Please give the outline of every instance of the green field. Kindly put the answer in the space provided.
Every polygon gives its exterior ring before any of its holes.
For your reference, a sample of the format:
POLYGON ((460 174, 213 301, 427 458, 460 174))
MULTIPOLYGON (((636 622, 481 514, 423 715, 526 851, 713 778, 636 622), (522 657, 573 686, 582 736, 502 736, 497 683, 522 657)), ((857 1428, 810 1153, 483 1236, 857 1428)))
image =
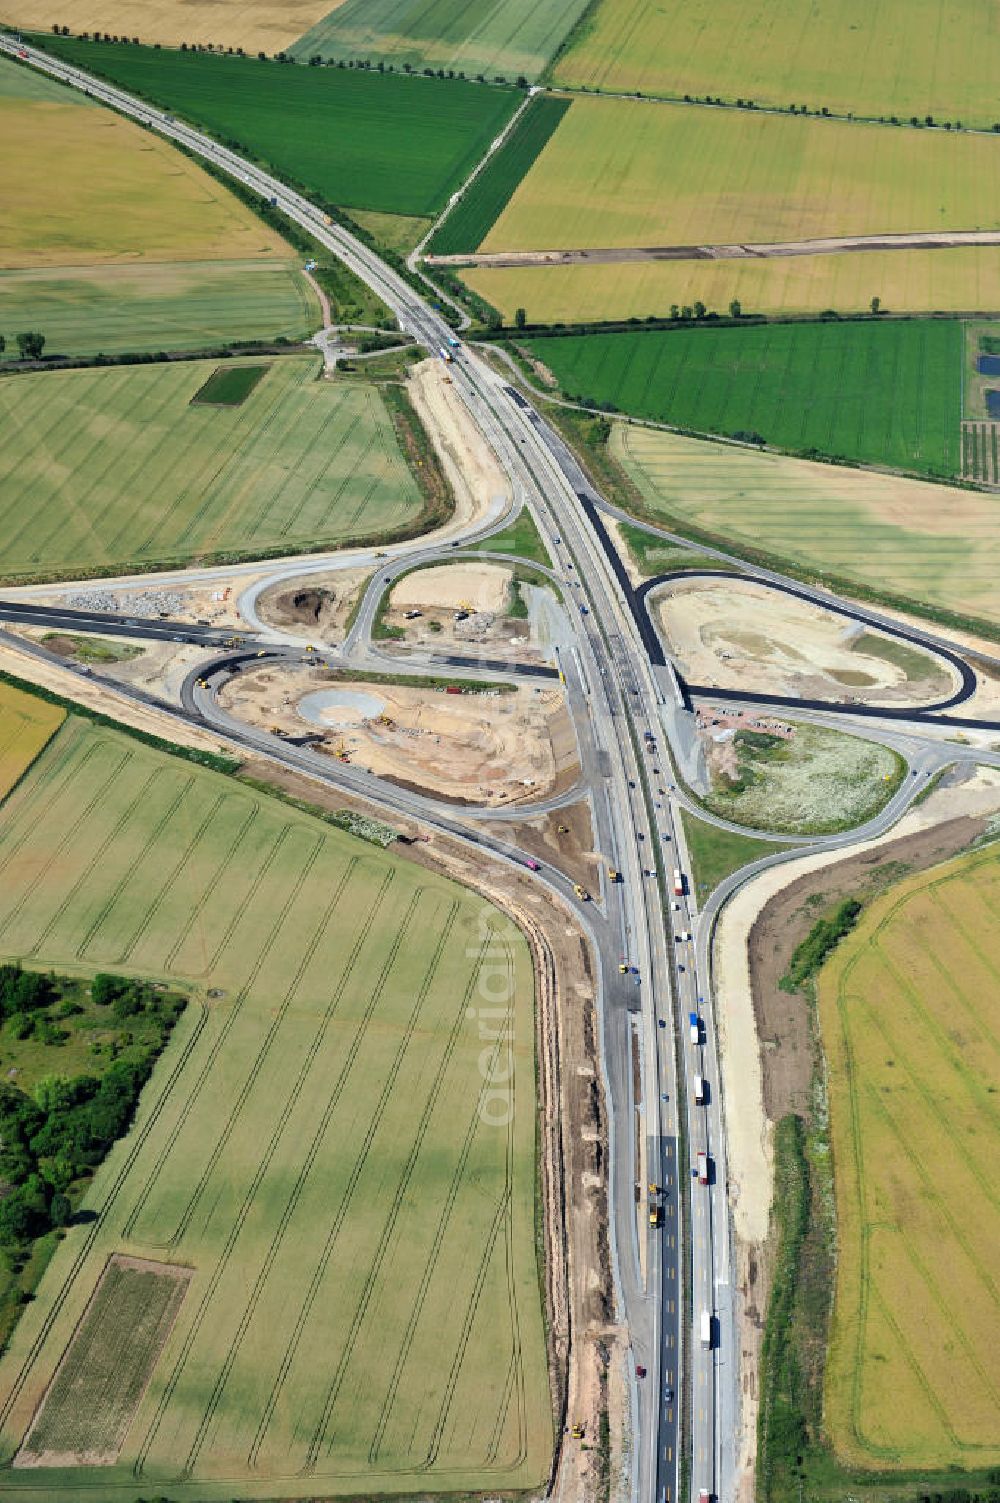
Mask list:
POLYGON ((531 101, 505 145, 495 154, 433 236, 428 248, 434 255, 476 250, 506 206, 513 193, 555 131, 570 104, 568 100, 537 97, 531 101))
POLYGON ((698 905, 702 906, 717 886, 727 877, 744 866, 787 848, 783 845, 722 829, 698 818, 682 807, 681 816, 685 839, 691 861, 694 892, 698 905))
POLYGON ((390 61, 396 66, 445 68, 473 76, 536 79, 586 6, 586 0, 491 0, 347 0, 305 33, 289 51, 303 61, 316 54, 324 58, 390 61))
POLYGON ((995 846, 910 878, 876 900, 818 977, 820 1017, 827 1060, 837 1215, 837 1279, 822 1419, 839 1460, 873 1469, 996 1466, 1000 1461, 1000 1384, 996 1362, 1000 1320, 996 1265, 1000 1218, 996 1174, 1000 1126, 994 1099, 1000 1086, 1000 861, 995 846))
POLYGON ((568 395, 691 430, 733 436, 754 435, 777 447, 949 477, 959 474, 964 331, 959 321, 927 321, 797 324, 735 328, 703 328, 537 339, 529 342, 533 353, 551 369, 568 395))
POLYGON ((338 69, 309 68, 271 62, 50 37, 42 39, 47 49, 167 108, 240 150, 246 150, 280 174, 331 204, 415 216, 438 213, 512 114, 521 96, 517 91, 460 82, 338 69))
POLYGON ((216 366, 206 361, 21 375, 0 382, 0 422, 18 441, 7 445, 0 460, 0 551, 5 578, 82 574, 223 555, 286 552, 390 534, 418 526, 424 511, 418 486, 406 464, 379 389, 364 382, 319 383, 316 356, 279 358, 240 407, 218 408, 191 403, 216 366))
MULTIPOLYGON (((509 1491, 538 1486, 548 1470, 552 1433, 534 1242, 535 1091, 532 964, 524 937, 478 896, 219 775, 145 747, 123 734, 71 717, 0 811, 0 924, 4 953, 68 973, 114 969, 191 987, 194 994, 143 1096, 134 1128, 99 1167, 84 1204, 97 1214, 68 1228, 0 1363, 0 1445, 7 1459, 18 1449, 111 1253, 192 1269, 191 1281, 158 1361, 154 1347, 163 1329, 130 1331, 129 1368, 120 1385, 140 1401, 117 1464, 93 1471, 61 1467, 5 1470, 5 1494, 72 1503, 95 1495, 132 1502, 140 1492, 189 1501, 402 1492, 509 1491), (153 1374, 145 1392, 135 1375, 145 1362, 153 1374)), ((94 1398, 100 1370, 77 1352, 77 1413, 58 1405, 53 1428, 81 1454, 108 1446, 108 1413, 94 1398)), ((93 1334, 111 1362, 129 1321, 129 1296, 93 1334)))
POLYGON ((969 0, 959 7, 942 0, 885 0, 875 8, 860 0, 775 0, 768 4, 738 0, 669 0, 653 7, 641 0, 599 0, 555 66, 556 82, 617 91, 720 97, 729 102, 750 96, 756 103, 877 116, 931 116, 940 121, 990 124, 998 118, 996 83, 997 16, 989 0, 969 0))
POLYGON ((227 406, 241 406, 270 368, 270 365, 236 364, 216 367, 191 399, 196 404, 227 406))
POLYGON ((298 267, 271 263, 173 262, 148 265, 78 267, 0 272, 0 329, 15 331, 28 326, 46 334, 46 355, 85 355, 210 348, 243 340, 284 338, 301 339, 314 332, 321 322, 319 303, 298 267))
POLYGON ((954 614, 1000 625, 1000 602, 995 584, 1000 566, 1000 511, 994 496, 920 481, 810 462, 616 423, 609 452, 622 463, 642 499, 639 506, 650 521, 772 561, 798 575, 822 583, 839 582, 843 593, 879 599, 889 590, 894 600, 919 602, 941 621, 954 614))

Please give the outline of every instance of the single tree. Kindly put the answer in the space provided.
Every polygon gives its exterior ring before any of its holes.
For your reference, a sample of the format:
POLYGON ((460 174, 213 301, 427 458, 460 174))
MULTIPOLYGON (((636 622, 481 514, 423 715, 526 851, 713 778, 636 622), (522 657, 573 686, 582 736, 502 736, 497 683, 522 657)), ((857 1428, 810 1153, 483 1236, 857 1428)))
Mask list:
POLYGON ((0 356, 4 353, 6 347, 6 343, 4 335, 0 335, 0 356))
POLYGON ((696 319, 702 319, 705 317, 707 309, 705 304, 701 301, 697 300, 694 305, 694 314, 696 319))
POLYGON ((732 319, 740 319, 742 311, 740 300, 733 299, 729 306, 729 312, 732 319))
POLYGON ((674 304, 670 308, 670 319, 674 321, 678 320, 680 316, 680 310, 678 305, 674 304))
POLYGON ((45 343, 45 336, 38 332, 29 331, 17 334, 17 344, 22 359, 40 359, 45 343))
POLYGON ((880 311, 881 305, 880 297, 876 295, 872 297, 870 304, 871 313, 874 315, 878 315, 880 311))
POLYGON ((514 321, 516 329, 524 329, 526 325, 526 311, 524 307, 518 307, 515 311, 515 317, 514 321))

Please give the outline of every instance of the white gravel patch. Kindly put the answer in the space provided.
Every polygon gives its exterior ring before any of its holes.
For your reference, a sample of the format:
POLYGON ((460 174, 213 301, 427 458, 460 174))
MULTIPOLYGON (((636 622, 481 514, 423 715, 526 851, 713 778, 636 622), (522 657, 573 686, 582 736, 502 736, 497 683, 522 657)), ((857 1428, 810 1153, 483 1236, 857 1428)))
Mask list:
POLYGON ((377 717, 384 711, 384 701, 372 693, 345 687, 315 692, 307 695, 297 703, 297 713, 309 723, 324 728, 336 728, 353 726, 364 720, 377 717))

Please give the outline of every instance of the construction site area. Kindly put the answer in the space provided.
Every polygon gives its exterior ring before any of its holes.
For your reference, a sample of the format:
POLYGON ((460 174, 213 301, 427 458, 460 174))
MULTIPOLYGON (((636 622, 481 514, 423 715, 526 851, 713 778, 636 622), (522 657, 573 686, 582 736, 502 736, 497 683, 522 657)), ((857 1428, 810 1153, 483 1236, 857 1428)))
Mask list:
POLYGON ((405 646, 429 650, 488 648, 490 655, 528 661, 548 661, 553 637, 558 635, 558 623, 553 630, 552 613, 560 609, 551 591, 518 578, 513 565, 472 560, 421 567, 401 577, 388 592, 381 619, 387 635, 405 646))
POLYGON ((491 806, 534 800, 571 787, 579 774, 575 731, 557 687, 457 684, 440 681, 407 683, 395 677, 347 675, 323 667, 275 670, 264 666, 231 679, 220 693, 220 705, 233 716, 287 738, 307 739, 312 748, 379 776, 452 802, 491 806))
POLYGON ((843 703, 923 705, 945 699, 957 686, 957 674, 942 660, 842 614, 785 591, 740 578, 695 578, 674 581, 655 593, 654 608, 669 647, 683 675, 692 683, 807 699, 816 697, 843 703))

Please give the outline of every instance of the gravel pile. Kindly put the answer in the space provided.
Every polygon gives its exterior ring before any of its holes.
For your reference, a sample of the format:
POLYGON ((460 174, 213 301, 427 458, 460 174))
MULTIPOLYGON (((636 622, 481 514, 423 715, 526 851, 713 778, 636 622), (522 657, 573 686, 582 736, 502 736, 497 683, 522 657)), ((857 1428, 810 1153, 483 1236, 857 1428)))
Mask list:
POLYGON ((162 615, 177 616, 184 612, 186 605, 185 596, 177 591, 153 590, 139 592, 133 595, 119 596, 108 590, 95 589, 74 594, 65 598, 68 608, 119 614, 145 619, 162 615))

